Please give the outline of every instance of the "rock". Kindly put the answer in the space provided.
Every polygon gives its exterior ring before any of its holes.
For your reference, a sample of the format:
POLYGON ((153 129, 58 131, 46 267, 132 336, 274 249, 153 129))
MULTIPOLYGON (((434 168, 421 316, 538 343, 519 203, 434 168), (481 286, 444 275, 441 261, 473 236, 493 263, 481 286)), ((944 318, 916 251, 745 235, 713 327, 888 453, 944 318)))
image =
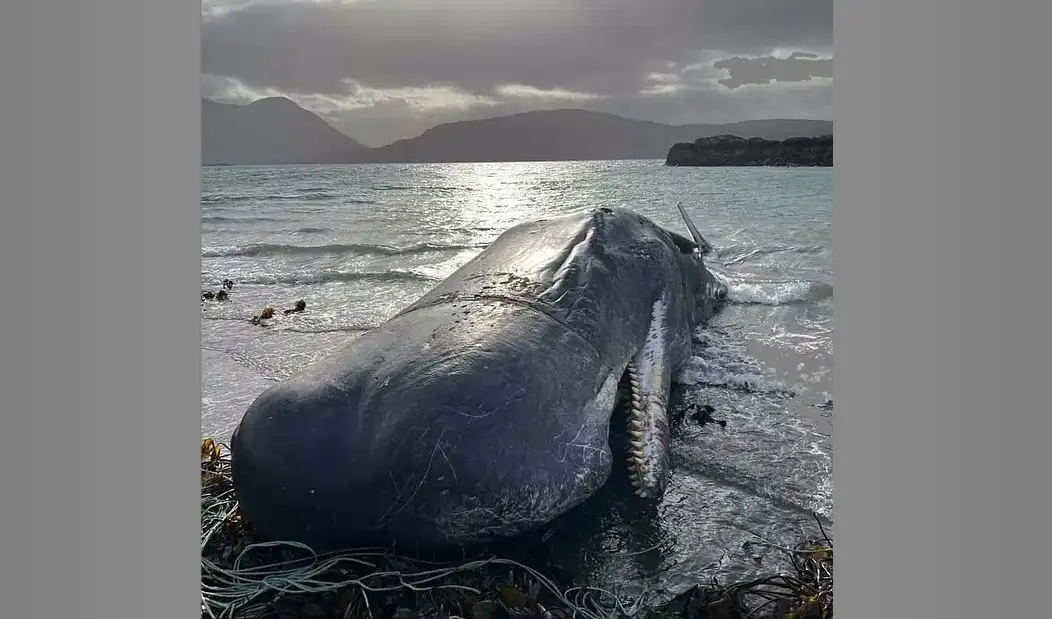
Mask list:
POLYGON ((692 421, 702 425, 712 420, 711 414, 715 412, 715 408, 707 404, 701 405, 692 405, 694 409, 690 417, 692 421))
POLYGON ((253 324, 261 324, 261 321, 273 318, 275 314, 275 310, 271 307, 265 307, 262 311, 258 316, 253 317, 250 321, 253 324))
POLYGON ((666 158, 666 166, 737 166, 828 167, 833 165, 833 135, 788 138, 781 141, 758 138, 747 138, 726 134, 697 139, 692 143, 677 143, 672 146, 666 158))
POLYGON ((304 300, 300 300, 295 303, 294 308, 284 310, 284 314, 287 315, 295 313, 299 313, 304 311, 306 307, 306 303, 304 300))

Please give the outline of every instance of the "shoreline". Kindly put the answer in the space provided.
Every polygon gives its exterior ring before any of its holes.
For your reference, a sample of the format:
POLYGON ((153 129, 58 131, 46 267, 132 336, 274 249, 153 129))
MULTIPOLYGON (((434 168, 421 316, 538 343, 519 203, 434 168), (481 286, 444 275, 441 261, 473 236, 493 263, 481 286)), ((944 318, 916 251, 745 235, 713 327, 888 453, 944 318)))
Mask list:
POLYGON ((437 563, 396 556, 380 549, 367 549, 317 556, 301 545, 262 542, 240 515, 232 495, 229 451, 205 437, 201 446, 202 570, 201 619, 223 617, 254 619, 316 619, 356 617, 427 619, 442 617, 469 617, 475 619, 569 619, 575 617, 598 619, 625 614, 630 607, 645 619, 710 619, 714 617, 772 619, 832 619, 833 541, 819 523, 823 538, 803 540, 793 548, 767 546, 786 555, 794 567, 788 574, 771 574, 738 583, 698 582, 667 602, 651 609, 641 605, 646 599, 626 600, 610 592, 559 584, 541 570, 494 555, 466 557, 461 561, 437 563))

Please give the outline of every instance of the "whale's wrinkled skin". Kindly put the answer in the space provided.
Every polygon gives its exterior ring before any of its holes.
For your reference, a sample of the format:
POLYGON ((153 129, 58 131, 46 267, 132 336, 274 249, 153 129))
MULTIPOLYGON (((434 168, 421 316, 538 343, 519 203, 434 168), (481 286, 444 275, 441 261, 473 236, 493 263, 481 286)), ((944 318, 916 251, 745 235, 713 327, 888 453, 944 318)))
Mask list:
POLYGON ((692 238, 676 234, 631 211, 606 209, 525 223, 509 229, 480 254, 402 312, 299 375, 270 387, 250 405, 231 439, 235 493, 244 516, 266 538, 303 542, 321 551, 374 542, 437 548, 495 540, 535 530, 583 502, 605 483, 614 466, 626 466, 636 492, 645 501, 661 497, 670 476, 667 407, 672 376, 691 355, 692 331, 714 314, 727 290, 703 264, 709 246, 680 206, 692 238), (629 449, 614 455, 608 440, 621 378, 631 386, 628 409, 629 449))

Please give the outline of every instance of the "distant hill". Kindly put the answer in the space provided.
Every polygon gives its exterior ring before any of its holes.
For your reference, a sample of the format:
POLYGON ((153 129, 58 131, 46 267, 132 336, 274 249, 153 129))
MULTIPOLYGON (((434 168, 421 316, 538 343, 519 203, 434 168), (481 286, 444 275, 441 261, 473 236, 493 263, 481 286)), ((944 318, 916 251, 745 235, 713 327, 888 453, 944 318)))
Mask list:
POLYGON ((746 137, 762 137, 770 139, 827 134, 832 132, 832 122, 811 120, 758 120, 719 125, 671 125, 630 119, 610 114, 574 109, 530 112, 488 119, 456 122, 438 125, 417 137, 398 141, 388 146, 362 151, 361 156, 369 162, 450 162, 629 159, 664 159, 671 144, 679 142, 693 142, 697 138, 729 133, 746 137))
POLYGON ((832 121, 781 119, 747 121, 718 125, 671 125, 630 119, 610 114, 574 109, 529 112, 494 118, 441 124, 416 137, 377 148, 367 148, 342 133, 312 113, 283 98, 267 98, 248 105, 222 104, 204 100, 202 104, 203 157, 204 165, 229 164, 324 163, 378 162, 383 163, 641 159, 665 159, 671 144, 724 134, 780 140, 791 137, 811 137, 832 133, 832 121))
POLYGON ((245 105, 217 103, 202 98, 202 161, 204 165, 229 164, 254 164, 333 163, 354 161, 356 154, 365 147, 331 126, 321 118, 285 97, 270 97, 245 105))

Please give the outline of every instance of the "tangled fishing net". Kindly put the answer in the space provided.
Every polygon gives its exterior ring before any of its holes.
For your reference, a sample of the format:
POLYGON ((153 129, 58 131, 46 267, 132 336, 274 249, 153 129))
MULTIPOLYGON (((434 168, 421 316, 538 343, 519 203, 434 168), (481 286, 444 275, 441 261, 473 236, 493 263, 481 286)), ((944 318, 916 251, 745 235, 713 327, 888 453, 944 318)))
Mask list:
POLYGON ((714 581, 691 588, 660 608, 645 608, 646 592, 632 601, 603 589, 580 587, 565 589, 536 569, 509 559, 491 556, 468 559, 455 563, 429 562, 397 556, 378 548, 320 554, 297 542, 263 542, 241 516, 233 492, 229 450, 207 437, 201 447, 201 605, 202 619, 338 619, 363 618, 429 619, 434 618, 494 619, 535 617, 543 619, 608 619, 626 617, 683 617, 689 619, 832 619, 832 543, 827 536, 788 549, 756 541, 786 554, 794 567, 794 574, 779 574, 725 586, 714 581))

